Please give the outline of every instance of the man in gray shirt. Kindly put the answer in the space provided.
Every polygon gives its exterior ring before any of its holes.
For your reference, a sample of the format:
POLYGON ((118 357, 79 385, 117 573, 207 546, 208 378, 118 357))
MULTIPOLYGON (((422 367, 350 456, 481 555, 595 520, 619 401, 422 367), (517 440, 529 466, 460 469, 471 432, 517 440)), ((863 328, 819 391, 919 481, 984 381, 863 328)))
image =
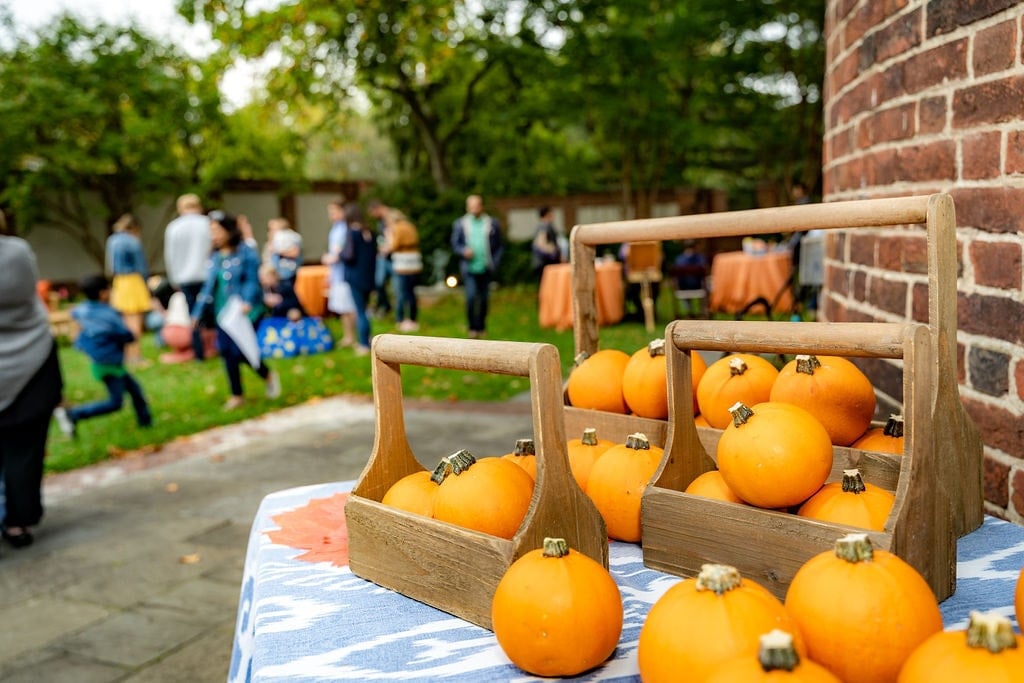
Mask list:
MULTIPOLYGON (((164 261, 169 281, 175 289, 184 293, 190 312, 194 306, 207 274, 207 264, 211 250, 210 221, 204 214, 200 198, 194 194, 185 194, 177 199, 178 216, 166 226, 164 244, 164 261)), ((192 346, 196 360, 203 360, 205 355, 201 332, 198 328, 193 331, 192 346)), ((200 320, 202 326, 212 328, 212 321, 200 320)))

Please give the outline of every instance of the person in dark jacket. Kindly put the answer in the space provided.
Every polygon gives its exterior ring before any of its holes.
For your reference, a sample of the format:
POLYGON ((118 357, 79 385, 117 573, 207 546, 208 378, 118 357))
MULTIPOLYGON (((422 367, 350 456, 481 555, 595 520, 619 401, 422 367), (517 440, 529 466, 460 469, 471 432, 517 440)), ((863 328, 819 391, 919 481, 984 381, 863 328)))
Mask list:
POLYGON ((359 204, 352 203, 346 205, 344 209, 349 230, 341 256, 345 269, 345 280, 350 286, 355 303, 356 313, 356 332, 357 338, 356 355, 365 355, 369 353, 371 326, 367 310, 369 298, 376 286, 375 281, 377 250, 376 239, 372 231, 365 222, 359 204))
POLYGON ((109 305, 110 283, 104 275, 91 275, 82 280, 80 287, 88 300, 73 309, 71 315, 81 328, 74 345, 92 360, 92 375, 106 386, 108 398, 74 407, 58 407, 55 412, 58 425, 67 436, 75 436, 78 421, 113 413, 121 409, 125 392, 131 397, 138 425, 143 428, 152 425, 152 417, 141 386, 127 370, 124 363, 125 347, 136 341, 136 336, 126 325, 120 313, 109 305))
POLYGON ((460 268, 464 284, 469 338, 479 338, 484 336, 488 310, 490 285, 500 262, 504 246, 500 222, 483 212, 483 199, 478 195, 470 195, 466 201, 466 214, 456 220, 453 224, 451 238, 452 251, 460 260, 460 268))

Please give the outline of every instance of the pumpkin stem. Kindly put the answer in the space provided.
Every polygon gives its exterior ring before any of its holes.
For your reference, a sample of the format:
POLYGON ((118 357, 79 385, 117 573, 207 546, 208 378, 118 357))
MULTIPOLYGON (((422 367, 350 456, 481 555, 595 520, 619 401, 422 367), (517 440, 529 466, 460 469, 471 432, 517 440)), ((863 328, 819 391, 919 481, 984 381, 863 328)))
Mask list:
POLYGON ((585 351, 583 351, 574 357, 573 366, 575 368, 582 364, 590 355, 585 351))
POLYGON ((737 428, 746 423, 755 413, 747 406, 741 402, 737 402, 728 409, 731 414, 733 419, 733 423, 737 428))
POLYGON ((816 369, 822 367, 819 359, 814 355, 802 354, 795 357, 796 365, 796 372, 803 374, 813 375, 816 369))
POLYGON ((769 632, 760 636, 758 658, 763 671, 768 672, 775 670, 793 671, 801 661, 794 647, 792 634, 780 629, 774 629, 769 632))
POLYGON ((640 432, 636 432, 627 436, 625 446, 628 448, 636 450, 650 450, 650 445, 649 440, 645 434, 640 432))
POLYGON ((730 372, 730 376, 735 376, 744 374, 747 371, 748 367, 743 358, 736 356, 731 359, 729 363, 730 372))
POLYGON ((563 557, 569 554, 569 547, 567 541, 562 538, 545 537, 543 541, 543 557, 551 557, 558 558, 563 557))
POLYGON ((835 553, 837 557, 851 563, 868 562, 873 559, 873 547, 871 541, 866 533, 852 533, 838 539, 835 545, 835 553))
POLYGON ((847 469, 843 471, 842 490, 845 493, 851 493, 858 494, 864 492, 866 489, 861 473, 859 469, 847 469))
POLYGON ((904 436, 904 416, 892 414, 889 417, 883 429, 883 433, 887 436, 898 438, 904 436))
POLYGON ((589 427, 584 429, 581 439, 581 444, 589 446, 594 446, 598 444, 598 441, 596 428, 589 427))
POLYGON ((531 438, 524 438, 522 439, 517 439, 513 453, 517 456, 527 456, 536 454, 535 447, 535 441, 531 438))
POLYGON ((651 340, 647 346, 647 350, 651 358, 658 356, 664 356, 666 352, 665 347, 665 339, 663 338, 651 340))
POLYGON ((742 580, 738 570, 732 566, 720 564, 703 564, 696 580, 696 591, 711 590, 720 595, 740 586, 742 580))
POLYGON ((475 458, 468 450, 462 449, 453 454, 443 457, 433 472, 431 478, 434 483, 440 485, 449 474, 459 475, 466 470, 476 462, 475 458))
POLYGON ((970 611, 969 624, 966 631, 967 645, 972 648, 984 648, 996 655, 1004 650, 1017 648, 1017 640, 1014 634, 1010 620, 1006 617, 994 612, 983 613, 978 611, 970 611))

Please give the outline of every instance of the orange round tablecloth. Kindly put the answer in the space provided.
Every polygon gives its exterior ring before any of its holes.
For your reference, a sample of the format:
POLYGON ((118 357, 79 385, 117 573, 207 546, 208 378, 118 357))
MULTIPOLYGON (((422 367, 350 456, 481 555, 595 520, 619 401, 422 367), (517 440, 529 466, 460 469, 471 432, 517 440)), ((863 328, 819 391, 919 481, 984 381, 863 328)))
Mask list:
MULTIPOLYGON (((539 324, 543 327, 552 327, 559 331, 573 328, 572 275, 572 264, 555 264, 544 267, 539 290, 539 324)), ((605 325, 617 323, 622 319, 624 299, 622 279, 622 264, 617 262, 596 261, 595 266, 595 275, 598 325, 605 325)))
POLYGON ((771 304, 778 296, 778 301, 772 308, 772 312, 790 312, 793 306, 792 290, 787 284, 792 268, 791 254, 787 251, 758 254, 748 254, 742 251, 720 253, 714 256, 711 267, 711 288, 709 302, 711 311, 737 313, 757 298, 762 297, 771 304))
POLYGON ((307 315, 312 316, 323 316, 326 311, 326 296, 329 267, 324 265, 311 265, 298 268, 295 280, 295 292, 307 315))

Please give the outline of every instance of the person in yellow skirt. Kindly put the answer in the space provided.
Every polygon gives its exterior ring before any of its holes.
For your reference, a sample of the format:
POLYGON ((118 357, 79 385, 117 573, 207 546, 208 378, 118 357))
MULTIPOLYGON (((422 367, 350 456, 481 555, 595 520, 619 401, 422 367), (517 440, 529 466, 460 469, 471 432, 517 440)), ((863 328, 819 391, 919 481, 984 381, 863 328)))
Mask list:
POLYGON ((147 286, 148 268, 140 237, 142 228, 133 214, 124 214, 113 224, 113 231, 106 241, 106 266, 112 278, 110 305, 122 314, 125 324, 134 335, 136 340, 125 347, 125 363, 128 367, 141 365, 141 354, 139 344, 142 335, 145 315, 151 308, 151 294, 147 286))

